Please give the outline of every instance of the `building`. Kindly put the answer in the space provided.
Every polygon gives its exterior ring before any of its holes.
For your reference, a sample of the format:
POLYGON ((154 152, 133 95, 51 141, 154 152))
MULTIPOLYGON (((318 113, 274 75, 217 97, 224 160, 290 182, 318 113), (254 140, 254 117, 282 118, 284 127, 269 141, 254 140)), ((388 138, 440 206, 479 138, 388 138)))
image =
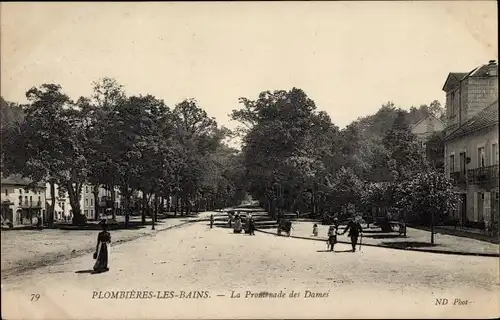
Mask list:
MULTIPOLYGON (((70 204, 69 197, 67 192, 63 190, 56 184, 55 187, 55 199, 56 197, 54 212, 54 220, 59 221, 71 221, 72 217, 71 205, 70 204)), ((51 207, 52 201, 51 192, 49 183, 46 183, 46 206, 47 210, 51 207)))
POLYGON ((426 142, 434 133, 443 131, 445 128, 445 123, 433 115, 429 113, 414 124, 410 125, 410 129, 413 134, 415 134, 423 149, 425 151, 426 142))
POLYGON ((443 88, 446 93, 446 100, 447 122, 445 130, 445 168, 447 175, 453 179, 455 186, 460 191, 462 203, 456 215, 463 225, 468 225, 478 227, 484 227, 486 223, 490 227, 499 223, 499 205, 498 166, 499 162, 498 139, 498 66, 494 60, 489 63, 478 67, 467 73, 449 73, 443 88))
MULTIPOLYGON (((55 189, 56 200, 54 214, 54 219, 57 221, 71 221, 73 216, 73 212, 67 191, 63 190, 56 184, 55 189)), ((95 220, 96 217, 95 212, 95 202, 93 190, 93 187, 87 184, 83 184, 80 199, 80 205, 81 213, 86 216, 88 220, 95 220)), ((105 207, 111 207, 111 203, 108 202, 111 198, 111 192, 100 186, 98 196, 98 210, 97 218, 99 218, 99 214, 104 213, 105 207)), ((115 190, 115 208, 118 208, 118 212, 120 212, 121 206, 121 196, 117 187, 115 190)), ((50 208, 51 203, 50 186, 47 182, 46 189, 46 209, 50 208)))
MULTIPOLYGON (((82 214, 86 216, 88 220, 93 220, 101 214, 103 214, 106 208, 112 208, 112 202, 111 191, 106 188, 102 187, 99 188, 97 199, 96 200, 93 192, 94 187, 85 183, 82 188, 82 193, 80 201, 80 207, 82 211, 82 214), (96 206, 95 204, 97 200, 98 211, 96 216, 96 206)), ((117 210, 117 214, 121 214, 122 201, 119 189, 115 187, 115 201, 114 206, 117 210)))
POLYGON ((5 178, 1 177, 1 187, 2 191, 1 204, 1 210, 2 220, 9 220, 14 226, 19 225, 30 225, 35 223, 35 218, 40 214, 45 221, 46 205, 45 197, 46 191, 45 183, 36 184, 32 186, 32 181, 19 175, 12 175, 5 178))

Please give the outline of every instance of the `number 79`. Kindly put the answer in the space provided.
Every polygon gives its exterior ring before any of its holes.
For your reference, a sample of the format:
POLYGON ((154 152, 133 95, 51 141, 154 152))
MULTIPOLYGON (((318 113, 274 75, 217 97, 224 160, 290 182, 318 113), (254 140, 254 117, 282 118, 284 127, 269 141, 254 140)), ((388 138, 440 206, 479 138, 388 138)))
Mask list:
POLYGON ((31 301, 38 301, 40 297, 40 294, 31 294, 31 301))

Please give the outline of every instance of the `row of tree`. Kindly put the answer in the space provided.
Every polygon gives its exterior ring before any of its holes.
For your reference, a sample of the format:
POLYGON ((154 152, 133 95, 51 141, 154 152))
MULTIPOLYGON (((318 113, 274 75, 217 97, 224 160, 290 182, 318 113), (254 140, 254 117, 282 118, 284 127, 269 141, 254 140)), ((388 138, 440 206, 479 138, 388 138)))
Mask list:
MULTIPOLYGON (((7 119, 2 119, 2 171, 4 175, 20 173, 34 182, 49 182, 52 202, 48 212, 49 222, 53 221, 55 201, 55 185, 68 192, 73 214, 73 223, 80 224, 86 220, 80 209, 80 197, 83 184, 91 184, 96 200, 101 186, 111 191, 113 206, 115 202, 115 188, 119 188, 122 197, 127 225, 130 212, 138 193, 142 194, 142 219, 145 223, 146 210, 152 198, 155 213, 164 208, 164 202, 173 198, 177 203, 171 205, 188 213, 194 209, 228 206, 239 202, 245 197, 244 180, 244 170, 240 156, 236 150, 229 148, 225 142, 231 135, 230 131, 220 126, 193 100, 184 100, 171 109, 161 100, 151 95, 127 96, 122 86, 113 79, 105 78, 93 83, 92 97, 81 97, 74 102, 57 84, 45 84, 31 89, 25 94, 30 103, 20 106, 2 101, 2 115, 8 115, 7 119)), ((97 215, 99 203, 95 201, 97 215)))
POLYGON ((282 211, 308 211, 317 216, 328 212, 335 213, 345 212, 354 205, 358 212, 371 212, 373 207, 384 208, 406 218, 426 222, 432 213, 442 217, 455 208, 458 201, 451 184, 445 176, 443 170, 444 147, 441 133, 436 133, 429 141, 424 149, 409 127, 430 113, 441 119, 444 113, 438 101, 406 111, 396 107, 390 102, 382 106, 376 114, 361 118, 340 130, 325 112, 318 111, 314 102, 300 89, 294 88, 289 91, 263 91, 256 100, 241 98, 242 108, 234 111, 231 116, 242 124, 240 131, 243 137, 243 156, 249 193, 263 204, 273 216, 282 211))
POLYGON ((427 143, 425 151, 410 130, 411 125, 430 113, 440 119, 445 115, 438 101, 405 111, 390 102, 382 106, 375 114, 360 118, 341 130, 332 121, 327 113, 317 110, 315 103, 301 89, 264 91, 256 99, 240 98, 241 108, 232 112, 231 119, 241 122, 242 152, 229 148, 224 141, 233 134, 228 129, 221 127, 193 100, 184 100, 170 110, 163 101, 152 96, 126 96, 122 86, 112 79, 104 78, 93 84, 93 96, 72 101, 57 84, 45 84, 27 91, 28 105, 18 106, 2 101, 2 133, 3 137, 2 160, 2 173, 20 173, 36 182, 45 181, 50 183, 53 202, 48 212, 52 218, 55 203, 54 186, 59 185, 68 192, 76 224, 84 221, 79 204, 82 184, 93 185, 96 198, 100 185, 111 191, 118 186, 125 201, 126 220, 138 191, 142 194, 142 208, 147 208, 152 198, 156 209, 159 201, 176 198, 174 206, 190 211, 193 205, 207 209, 238 204, 248 193, 263 204, 274 216, 280 211, 310 211, 315 216, 331 211, 339 213, 354 205, 358 211, 369 212, 373 207, 387 208, 400 215, 425 222, 436 213, 441 217, 455 208, 458 200, 443 172, 444 147, 442 133, 436 133, 427 143))

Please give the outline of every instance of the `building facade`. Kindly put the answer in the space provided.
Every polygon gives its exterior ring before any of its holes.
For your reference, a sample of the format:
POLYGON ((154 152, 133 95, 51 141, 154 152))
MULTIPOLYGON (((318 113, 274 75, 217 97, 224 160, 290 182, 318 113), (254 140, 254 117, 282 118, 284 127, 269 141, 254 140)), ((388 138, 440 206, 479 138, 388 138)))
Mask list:
POLYGON ((434 133, 443 131, 445 128, 445 124, 439 119, 432 114, 428 114, 428 115, 424 117, 417 122, 411 125, 410 128, 411 132, 416 136, 423 150, 425 151, 426 142, 434 133))
MULTIPOLYGON (((99 188, 98 198, 97 215, 96 212, 95 200, 92 186, 85 183, 82 187, 81 195, 79 200, 80 204, 81 213, 86 216, 88 220, 92 220, 99 219, 100 214, 104 213, 106 207, 111 207, 111 192, 103 187, 99 188)), ((54 219, 57 221, 71 221, 73 217, 73 210, 70 203, 68 192, 63 190, 56 184, 55 189, 56 200, 55 205, 54 219)), ((121 195, 117 187, 115 190, 115 208, 118 208, 117 212, 120 213, 121 207, 121 195)), ((46 207, 49 208, 51 204, 50 186, 47 182, 46 187, 46 207)))
POLYGON ((46 192, 45 188, 45 184, 37 184, 31 187, 30 188, 31 180, 24 178, 20 175, 12 175, 1 179, 1 188, 2 192, 1 201, 1 210, 2 220, 9 220, 14 226, 21 225, 31 225, 36 223, 36 218, 40 215, 44 221, 45 220, 46 208, 46 201, 45 196, 46 192))
MULTIPOLYGON (((93 186, 86 184, 84 184, 82 188, 82 193, 80 201, 80 206, 82 213, 86 216, 88 220, 93 220, 97 217, 99 220, 99 216, 104 213, 106 208, 112 207, 112 198, 111 191, 103 187, 99 187, 98 196, 96 200, 93 191, 93 186), (96 212, 96 201, 99 208, 97 208, 98 212, 96 212)), ((114 207, 116 208, 117 214, 121 214, 122 204, 122 198, 120 193, 119 188, 115 188, 115 198, 114 207)))
POLYGON ((453 179, 455 186, 460 193, 461 199, 461 204, 459 209, 455 214, 462 224, 490 228, 499 224, 499 207, 498 166, 499 162, 498 145, 498 79, 497 75, 498 67, 494 61, 490 61, 488 64, 480 66, 469 73, 450 73, 443 88, 446 93, 447 124, 445 130, 445 169, 448 176, 453 179))
MULTIPOLYGON (((55 197, 54 220, 57 221, 71 221, 72 217, 72 212, 68 194, 66 191, 61 190, 59 186, 56 183, 55 188, 55 197)), ((52 201, 51 193, 50 189, 50 185, 48 182, 46 185, 46 209, 50 208, 52 201)))

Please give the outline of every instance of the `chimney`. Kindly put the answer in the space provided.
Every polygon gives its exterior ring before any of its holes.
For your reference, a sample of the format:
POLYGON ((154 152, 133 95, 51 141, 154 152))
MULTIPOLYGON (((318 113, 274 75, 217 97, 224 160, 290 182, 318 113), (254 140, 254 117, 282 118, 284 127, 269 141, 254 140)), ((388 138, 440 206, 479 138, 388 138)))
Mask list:
POLYGON ((488 75, 493 76, 497 76, 498 74, 498 66, 495 60, 490 60, 488 64, 488 75))

